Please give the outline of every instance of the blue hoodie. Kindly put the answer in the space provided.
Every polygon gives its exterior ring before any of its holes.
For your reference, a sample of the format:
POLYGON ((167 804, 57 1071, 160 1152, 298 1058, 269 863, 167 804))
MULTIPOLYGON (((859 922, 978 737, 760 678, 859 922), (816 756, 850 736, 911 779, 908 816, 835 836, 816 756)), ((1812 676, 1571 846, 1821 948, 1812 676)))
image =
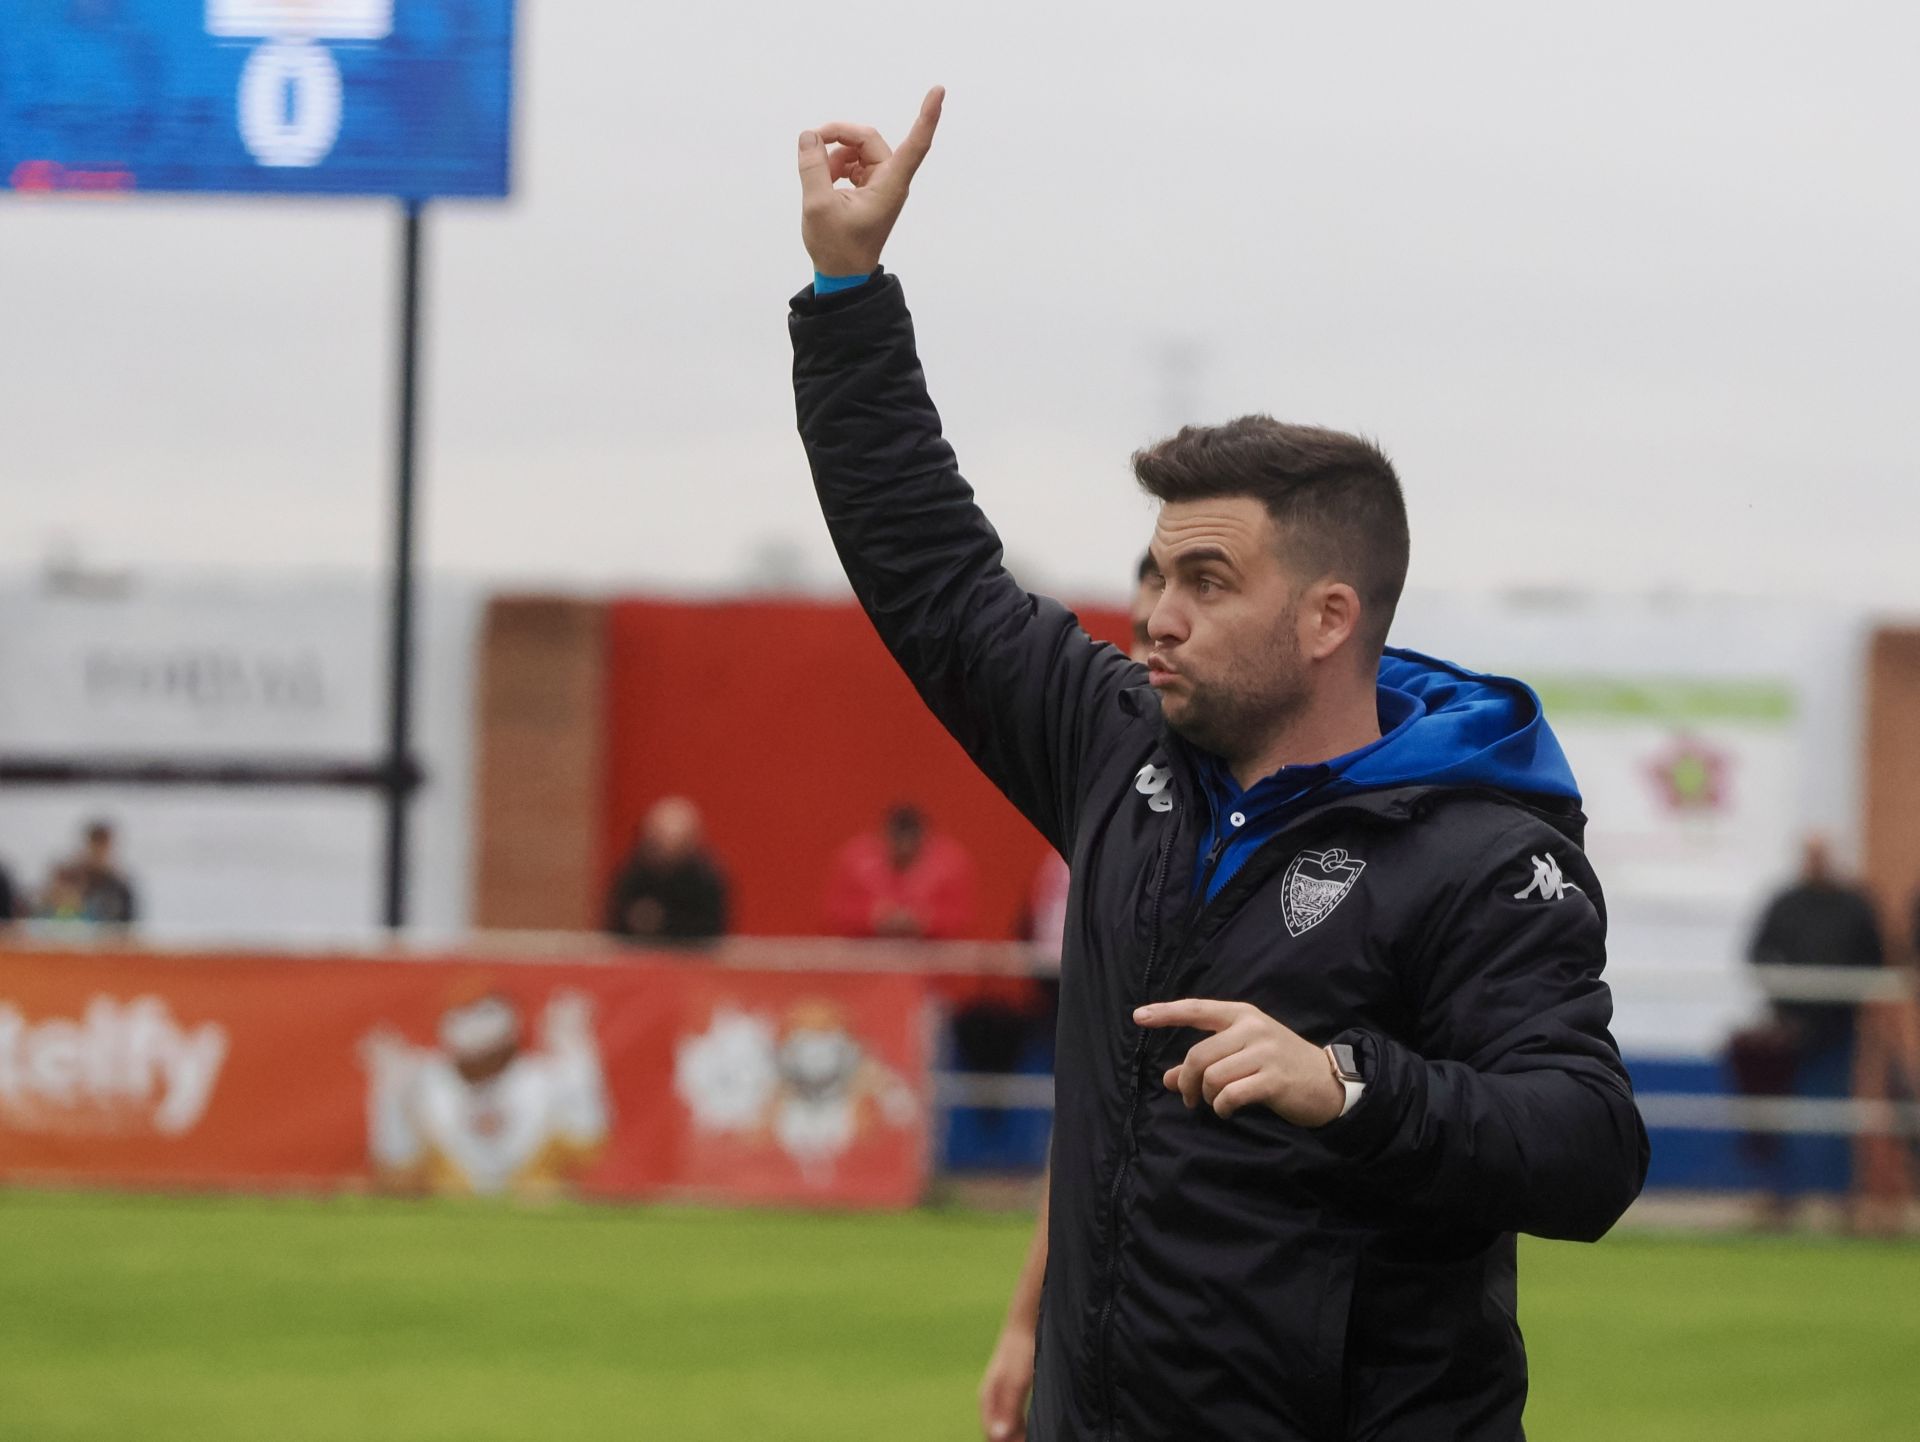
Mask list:
POLYGON ((1404 649, 1388 647, 1380 662, 1378 700, 1382 737, 1326 762, 1284 767, 1243 790, 1220 760, 1202 754, 1199 773, 1210 804, 1211 823, 1194 884, 1210 902, 1253 853, 1283 826, 1298 806, 1358 792, 1408 786, 1479 787, 1577 805, 1581 799, 1572 772, 1532 690, 1518 680, 1481 674, 1404 649))

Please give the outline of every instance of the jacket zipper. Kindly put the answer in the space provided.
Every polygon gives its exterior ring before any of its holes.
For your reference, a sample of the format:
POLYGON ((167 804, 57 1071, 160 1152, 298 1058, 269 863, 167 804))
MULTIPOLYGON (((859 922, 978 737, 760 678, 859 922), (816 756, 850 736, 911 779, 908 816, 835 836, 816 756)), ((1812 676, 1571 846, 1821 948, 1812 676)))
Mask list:
MULTIPOLYGON (((1109 1192, 1109 1238, 1106 1283, 1107 1297, 1101 1312, 1097 1336, 1100 1353, 1101 1389, 1106 1411, 1105 1435, 1114 1439, 1115 1413, 1110 1354, 1110 1326, 1117 1302, 1117 1279, 1119 1264, 1119 1200, 1132 1161, 1141 1085, 1140 1066, 1148 1037, 1145 1028, 1136 1027, 1136 1040, 1129 1066, 1130 1101, 1122 1138, 1122 1151, 1109 1192)), ((1164 895, 1170 854, 1179 826, 1180 813, 1176 811, 1161 841, 1155 872, 1148 957, 1143 979, 1142 1000, 1149 1000, 1160 950, 1164 895)))
POLYGON ((1227 844, 1225 838, 1217 837, 1203 859, 1202 866, 1195 888, 1196 894, 1204 904, 1214 876, 1227 844))

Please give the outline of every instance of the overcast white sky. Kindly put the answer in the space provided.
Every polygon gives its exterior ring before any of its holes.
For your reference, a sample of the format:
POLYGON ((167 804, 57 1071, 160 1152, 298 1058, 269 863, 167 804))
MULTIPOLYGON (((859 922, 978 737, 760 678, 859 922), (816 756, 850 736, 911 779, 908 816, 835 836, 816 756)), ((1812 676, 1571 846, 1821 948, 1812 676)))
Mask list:
MULTIPOLYGON (((1254 410, 1368 431, 1393 453, 1410 493, 1416 586, 1702 588, 1920 604, 1920 483, 1911 423, 1920 384, 1920 188, 1915 187, 1920 7, 1852 4, 1310 4, 756 3, 523 2, 516 196, 504 205, 440 205, 431 215, 423 525, 429 564, 524 582, 699 589, 737 584, 772 549, 821 584, 834 573, 792 426, 784 300, 809 274, 796 227, 795 134, 826 118, 869 119, 896 136, 930 82, 951 90, 941 135, 888 255, 916 310, 927 369, 965 467, 1028 577, 1076 596, 1116 595, 1150 524, 1125 470, 1128 451, 1176 422, 1254 410)), ((384 556, 396 216, 374 202, 26 202, 0 201, 0 567, 31 566, 65 543, 94 563, 135 567, 361 565, 384 556)))

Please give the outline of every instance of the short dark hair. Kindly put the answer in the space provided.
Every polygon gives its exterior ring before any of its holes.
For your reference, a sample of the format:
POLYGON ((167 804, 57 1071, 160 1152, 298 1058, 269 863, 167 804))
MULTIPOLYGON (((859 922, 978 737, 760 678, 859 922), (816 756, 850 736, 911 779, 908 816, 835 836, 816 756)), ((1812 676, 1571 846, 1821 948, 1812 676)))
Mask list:
POLYGON ((1245 496, 1261 502, 1281 532, 1284 559, 1309 577, 1332 575, 1351 584, 1361 599, 1363 638, 1376 650, 1383 646, 1408 572, 1409 536, 1403 494, 1391 462, 1376 444, 1361 437, 1318 427, 1286 423, 1255 413, 1215 426, 1190 426, 1133 454, 1132 467, 1143 490, 1163 503, 1245 496))

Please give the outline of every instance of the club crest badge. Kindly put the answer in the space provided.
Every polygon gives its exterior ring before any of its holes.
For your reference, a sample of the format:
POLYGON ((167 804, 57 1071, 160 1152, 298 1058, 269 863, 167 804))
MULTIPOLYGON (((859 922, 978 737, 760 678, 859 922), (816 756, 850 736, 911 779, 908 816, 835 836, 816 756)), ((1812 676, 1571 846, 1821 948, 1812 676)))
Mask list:
POLYGON ((1296 938, 1324 921, 1349 893, 1367 864, 1351 857, 1344 849, 1333 848, 1323 851, 1303 851, 1290 863, 1283 880, 1283 918, 1290 935, 1296 938))

